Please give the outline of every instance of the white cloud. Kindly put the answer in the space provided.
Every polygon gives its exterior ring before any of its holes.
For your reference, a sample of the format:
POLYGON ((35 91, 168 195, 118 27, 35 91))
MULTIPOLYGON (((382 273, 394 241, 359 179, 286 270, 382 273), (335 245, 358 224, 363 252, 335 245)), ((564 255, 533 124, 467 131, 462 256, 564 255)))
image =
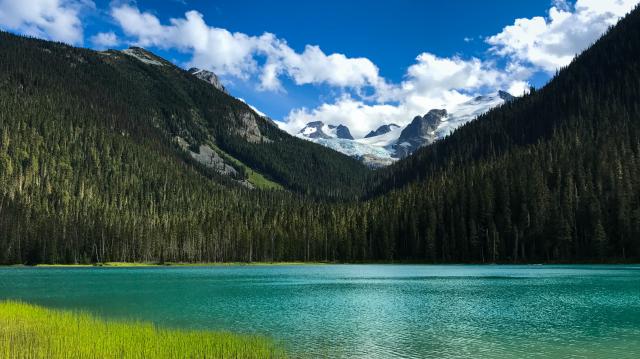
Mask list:
POLYGON ((367 86, 375 86, 383 81, 378 74, 378 68, 367 58, 349 58, 342 54, 326 54, 317 46, 307 45, 302 53, 297 53, 283 40, 270 33, 265 33, 259 36, 252 36, 237 32, 233 33, 225 29, 210 26, 203 20, 203 15, 196 11, 188 11, 183 18, 171 18, 168 24, 162 24, 156 16, 147 12, 142 12, 137 8, 130 5, 121 5, 112 8, 111 14, 121 27, 125 34, 133 38, 135 43, 141 46, 154 46, 162 48, 174 48, 193 55, 189 65, 210 69, 222 76, 228 75, 244 79, 257 75, 260 79, 260 88, 267 90, 282 90, 280 77, 287 75, 298 85, 324 83, 334 86, 349 88, 361 88, 367 86), (263 63, 259 63, 258 59, 263 59, 263 63))
POLYGON ((256 79, 260 90, 284 91, 282 80, 286 77, 297 85, 314 84, 325 84, 342 89, 334 100, 312 109, 304 108, 292 109, 285 119, 284 129, 295 133, 308 122, 320 120, 333 125, 346 124, 355 136, 361 136, 380 125, 389 123, 406 124, 415 116, 436 108, 450 108, 477 95, 504 89, 516 96, 523 94, 529 86, 528 80, 536 72, 542 70, 551 73, 561 66, 568 64, 574 56, 592 43, 610 26, 631 9, 640 0, 578 0, 574 4, 568 0, 553 0, 547 16, 518 19, 499 33, 484 40, 491 46, 487 59, 452 57, 440 57, 427 52, 420 54, 406 72, 404 79, 399 83, 390 83, 380 76, 378 67, 367 58, 351 57, 339 53, 327 54, 318 46, 308 45, 300 52, 295 51, 282 39, 271 33, 254 36, 208 25, 198 11, 188 11, 183 18, 174 18, 163 24, 155 15, 128 4, 112 7, 112 15, 127 36, 138 45, 175 49, 192 55, 189 65, 210 69, 220 75, 242 79, 256 79))
POLYGON ((387 104, 367 104, 360 100, 355 99, 348 95, 345 95, 332 104, 326 103, 314 109, 301 108, 292 110, 285 120, 281 127, 291 133, 297 133, 306 123, 319 120, 329 124, 343 124, 349 127, 351 133, 356 137, 361 137, 371 130, 385 123, 397 123, 397 120, 406 116, 408 112, 406 106, 395 106, 387 104))
POLYGON ((480 93, 495 92, 499 89, 507 89, 521 95, 528 84, 525 80, 529 74, 520 68, 513 67, 502 71, 498 70, 493 63, 485 62, 475 58, 465 60, 458 57, 450 58, 441 58, 429 53, 422 53, 416 59, 416 63, 408 67, 404 82, 398 85, 389 85, 385 88, 380 88, 372 104, 345 94, 331 104, 325 103, 314 109, 295 109, 290 112, 283 127, 291 133, 296 133, 307 123, 313 121, 322 121, 328 124, 343 124, 349 127, 354 137, 359 137, 384 124, 395 123, 401 125, 407 124, 417 115, 423 115, 431 109, 440 108, 451 109, 455 106, 470 99, 480 93))
POLYGON ((165 25, 154 15, 130 5, 120 5, 111 9, 112 16, 124 31, 137 45, 176 49, 193 55, 188 65, 209 69, 223 76, 231 76, 242 79, 257 78, 259 82, 259 89, 283 91, 282 78, 288 76, 296 85, 315 84, 325 84, 345 90, 333 103, 326 103, 314 109, 293 109, 287 117, 285 127, 291 132, 296 132, 308 122, 314 120, 321 120, 329 124, 346 124, 355 136, 361 136, 377 126, 391 122, 403 124, 433 108, 441 108, 458 104, 482 92, 503 89, 517 89, 520 94, 527 85, 526 79, 530 74, 521 67, 514 66, 506 70, 498 70, 494 63, 478 59, 442 58, 429 53, 419 54, 414 65, 407 69, 404 81, 398 84, 391 84, 379 75, 379 68, 367 58, 352 58, 340 53, 326 54, 319 46, 307 45, 302 52, 297 52, 288 45, 286 41, 270 33, 254 36, 209 26, 201 14, 195 11, 188 11, 183 18, 172 18, 165 25))
POLYGON ((552 74, 559 68, 570 63, 574 56, 586 48, 596 40, 611 26, 638 4, 639 0, 578 0, 572 8, 566 0, 554 0, 554 6, 549 10, 548 17, 537 17, 516 19, 513 25, 505 27, 502 32, 486 39, 495 54, 506 57, 515 62, 529 64, 552 74))
POLYGON ((101 32, 91 37, 90 41, 98 48, 102 49, 116 46, 119 44, 119 40, 114 32, 101 32))
POLYGON ((352 128, 352 133, 357 136, 386 123, 406 124, 416 115, 426 113, 429 109, 452 107, 478 93, 503 89, 516 96, 522 95, 529 87, 528 79, 537 71, 542 70, 552 73, 557 69, 570 63, 573 57, 591 44, 637 4, 639 0, 578 0, 572 5, 568 0, 555 0, 546 17, 534 17, 530 19, 516 19, 514 24, 504 28, 502 32, 485 40, 492 46, 490 53, 500 59, 506 59, 507 65, 501 68, 491 61, 477 59, 441 58, 429 53, 420 54, 413 65, 408 68, 405 81, 398 85, 389 85, 385 91, 379 90, 373 105, 345 95, 331 104, 323 104, 314 109, 295 109, 288 114, 286 129, 295 133, 307 122, 319 120, 336 125, 342 123, 352 128))
POLYGON ((18 32, 26 35, 74 44, 83 44, 83 29, 79 14, 85 8, 94 6, 93 2, 88 0, 0 0, 0 26, 5 29, 18 32))
POLYGON ((370 60, 363 58, 349 58, 342 54, 335 53, 327 55, 317 46, 307 45, 301 54, 297 53, 281 40, 272 38, 263 50, 269 60, 265 68, 268 74, 263 80, 262 85, 267 88, 278 86, 277 81, 273 80, 279 74, 285 73, 293 79, 297 85, 326 83, 334 86, 359 88, 367 86, 375 86, 383 80, 379 78, 378 69, 370 60))

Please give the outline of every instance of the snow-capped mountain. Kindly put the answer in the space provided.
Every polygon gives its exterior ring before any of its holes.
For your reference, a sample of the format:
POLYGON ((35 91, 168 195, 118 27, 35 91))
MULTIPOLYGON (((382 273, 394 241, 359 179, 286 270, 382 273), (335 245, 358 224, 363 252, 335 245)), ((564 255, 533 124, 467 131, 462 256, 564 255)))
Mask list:
POLYGON ((347 126, 341 125, 336 126, 332 125, 327 125, 320 121, 315 121, 313 122, 309 122, 299 133, 304 137, 312 139, 316 139, 320 138, 325 139, 330 139, 335 138, 339 139, 354 140, 347 126))
POLYGON ((302 129, 298 132, 297 137, 303 138, 330 148, 345 154, 359 159, 368 164, 376 167, 391 164, 394 160, 391 156, 390 152, 381 144, 372 145, 364 141, 354 139, 347 126, 341 125, 335 126, 326 124, 321 121, 310 122, 302 129))
POLYGON ((395 124, 386 124, 388 125, 383 125, 374 131, 370 131, 367 135, 364 136, 364 138, 367 138, 379 136, 387 133, 391 131, 396 128, 397 128, 401 127, 395 124))
POLYGON ((403 158, 409 155, 419 148, 423 146, 434 142, 438 137, 437 131, 441 124, 447 117, 448 112, 444 109, 433 109, 423 116, 416 116, 409 125, 402 130, 398 139, 392 146, 395 158, 403 158))
POLYGON ((432 109, 423 116, 416 116, 410 123, 403 127, 393 124, 384 125, 370 132, 363 138, 354 139, 345 125, 336 126, 328 125, 320 121, 309 122, 297 135, 297 136, 320 144, 361 160, 366 164, 375 167, 385 166, 409 155, 419 148, 430 144, 448 135, 457 128, 496 107, 515 98, 505 91, 498 91, 497 93, 476 97, 466 102, 451 106, 447 109, 432 109))
POLYGON ((457 128, 485 113, 491 109, 500 105, 506 102, 512 101, 515 98, 510 94, 504 91, 498 91, 498 92, 490 95, 478 96, 451 109, 450 115, 445 118, 438 127, 436 131, 436 137, 437 139, 445 137, 451 133, 457 128))

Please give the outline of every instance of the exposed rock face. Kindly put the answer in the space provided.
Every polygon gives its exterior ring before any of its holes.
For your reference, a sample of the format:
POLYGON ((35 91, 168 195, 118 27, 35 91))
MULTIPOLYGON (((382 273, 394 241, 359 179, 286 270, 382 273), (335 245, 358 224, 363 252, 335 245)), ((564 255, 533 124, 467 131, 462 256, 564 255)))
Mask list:
POLYGON ((258 124, 257 119, 253 112, 248 111, 244 111, 239 114, 235 115, 232 113, 228 114, 235 117, 239 126, 233 130, 242 137, 248 142, 252 143, 271 142, 271 140, 263 136, 260 131, 258 124))
POLYGON ((312 139, 327 139, 336 138, 343 139, 352 140, 354 139, 350 132, 349 128, 341 124, 337 126, 333 125, 327 125, 321 121, 314 121, 308 123, 303 129, 298 132, 303 136, 312 139))
POLYGON ((188 72, 198 78, 210 84, 219 90, 223 92, 228 94, 228 93, 216 74, 212 72, 194 67, 189 69, 188 72))
POLYGON ((382 135, 387 133, 396 128, 401 127, 395 124, 386 124, 388 125, 383 125, 374 131, 370 131, 364 138, 369 138, 382 135))
POLYGON ((332 137, 323 131, 324 123, 321 121, 314 121, 308 123, 299 133, 306 137, 314 139, 321 138, 328 139, 332 137))
POLYGON ((163 60, 153 54, 142 48, 138 47, 131 47, 128 49, 120 51, 127 55, 135 58, 143 63, 158 66, 164 66, 163 60))
POLYGON ((432 110, 423 116, 416 116, 413 120, 402 132, 394 147, 395 152, 394 157, 403 158, 414 152, 416 150, 421 147, 432 143, 437 139, 435 131, 440 123, 447 115, 447 111, 443 109, 441 110, 432 110))
POLYGON ((199 163, 223 175, 229 176, 237 182, 246 187, 253 189, 254 187, 251 183, 246 180, 235 179, 238 177, 238 171, 232 166, 225 162, 221 156, 208 145, 200 145, 198 148, 198 152, 194 152, 189 149, 189 143, 180 136, 175 136, 174 140, 180 148, 188 152, 191 157, 199 163))
POLYGON ((235 168, 225 163, 222 157, 219 156, 219 154, 207 145, 199 145, 199 153, 189 151, 190 155, 198 162, 207 167, 213 169, 217 172, 221 174, 233 177, 239 175, 235 168))
POLYGON ((338 138, 351 140, 355 139, 352 136, 348 127, 341 125, 339 125, 336 127, 330 125, 329 128, 335 128, 336 130, 336 137, 338 138))

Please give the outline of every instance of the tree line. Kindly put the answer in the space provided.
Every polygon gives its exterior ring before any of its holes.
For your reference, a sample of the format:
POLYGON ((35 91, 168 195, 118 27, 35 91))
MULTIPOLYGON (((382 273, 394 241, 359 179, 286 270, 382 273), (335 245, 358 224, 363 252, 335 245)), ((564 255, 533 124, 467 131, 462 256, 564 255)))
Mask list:
POLYGON ((109 55, 1 33, 0 48, 0 263, 85 263, 110 261, 193 262, 245 261, 335 261, 500 262, 638 260, 640 254, 640 15, 636 9, 545 86, 501 107, 460 128, 449 137, 384 170, 371 172, 345 156, 289 136, 266 122, 259 122, 261 133, 272 141, 253 143, 233 134, 237 125, 228 111, 243 111, 244 105, 175 69, 153 67, 109 55), (170 139, 177 134, 193 143, 211 141, 244 163, 284 185, 288 190, 250 190, 191 161, 170 139))

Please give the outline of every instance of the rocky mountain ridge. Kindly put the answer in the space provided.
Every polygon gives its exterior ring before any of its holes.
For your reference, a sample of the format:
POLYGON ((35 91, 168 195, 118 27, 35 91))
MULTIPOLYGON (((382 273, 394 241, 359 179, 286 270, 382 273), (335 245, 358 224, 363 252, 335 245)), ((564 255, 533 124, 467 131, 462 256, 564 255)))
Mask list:
POLYGON ((372 168, 385 166, 410 155, 417 150, 449 135, 457 128, 498 106, 513 100, 513 95, 501 90, 494 93, 475 97, 463 103, 450 106, 450 110, 443 108, 429 110, 426 114, 414 117, 412 121, 405 126, 401 126, 394 124, 385 124, 370 132, 362 138, 353 138, 346 126, 341 124, 337 126, 328 125, 320 121, 309 122, 296 136, 325 146, 358 159, 372 168))
POLYGON ((211 71, 200 69, 196 67, 193 67, 188 70, 189 73, 202 80, 210 84, 217 89, 227 94, 229 94, 217 75, 211 71))

